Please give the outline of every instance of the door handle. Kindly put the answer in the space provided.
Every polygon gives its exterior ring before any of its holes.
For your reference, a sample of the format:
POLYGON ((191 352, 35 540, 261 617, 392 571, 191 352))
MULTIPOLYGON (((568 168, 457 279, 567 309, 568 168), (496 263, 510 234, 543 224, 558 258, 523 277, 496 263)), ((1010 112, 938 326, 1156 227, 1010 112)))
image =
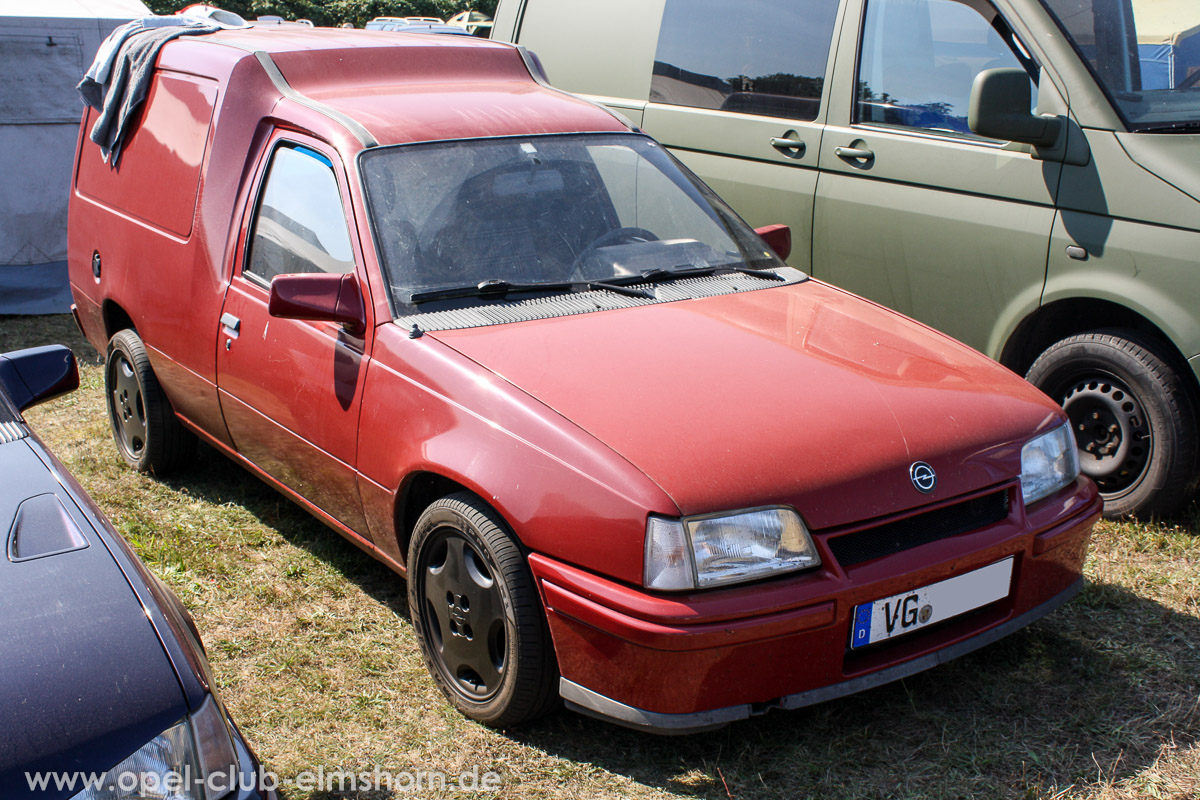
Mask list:
POLYGON ((806 150, 806 145, 799 137, 798 133, 794 130, 790 130, 782 137, 772 137, 769 141, 770 145, 781 152, 785 156, 796 158, 802 157, 806 150))
POLYGON ((872 150, 855 147, 839 147, 834 148, 834 154, 845 160, 849 160, 868 161, 873 160, 874 154, 872 150))
POLYGON ((225 346, 228 351, 232 345, 232 340, 238 338, 240 330, 240 319, 229 313, 223 313, 220 320, 222 327, 222 332, 227 336, 225 346))

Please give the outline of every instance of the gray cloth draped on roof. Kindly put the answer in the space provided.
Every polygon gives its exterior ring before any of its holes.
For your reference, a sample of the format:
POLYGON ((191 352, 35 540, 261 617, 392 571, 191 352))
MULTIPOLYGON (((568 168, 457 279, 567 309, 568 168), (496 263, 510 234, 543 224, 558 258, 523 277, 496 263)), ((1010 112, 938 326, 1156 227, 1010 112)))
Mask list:
POLYGON ((77 87, 86 104, 100 112, 88 137, 100 146, 102 154, 111 167, 116 167, 128 132, 129 123, 134 113, 146 97, 158 52, 165 43, 180 36, 215 32, 223 27, 209 20, 183 16, 179 17, 151 17, 133 21, 116 29, 102 44, 89 71, 77 87))

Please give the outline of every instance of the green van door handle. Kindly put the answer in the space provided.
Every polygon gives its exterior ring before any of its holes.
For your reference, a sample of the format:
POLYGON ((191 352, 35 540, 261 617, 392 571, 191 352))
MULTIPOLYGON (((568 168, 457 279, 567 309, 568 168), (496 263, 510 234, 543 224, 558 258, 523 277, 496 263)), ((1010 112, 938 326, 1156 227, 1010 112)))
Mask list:
POLYGON ((798 158, 804 155, 806 148, 805 143, 799 139, 799 134, 793 130, 788 130, 783 137, 772 137, 769 141, 771 146, 778 150, 784 155, 794 158, 798 158))
POLYGON ((839 147, 834 148, 835 155, 847 161, 855 160, 864 162, 873 160, 874 154, 872 150, 854 147, 839 147))

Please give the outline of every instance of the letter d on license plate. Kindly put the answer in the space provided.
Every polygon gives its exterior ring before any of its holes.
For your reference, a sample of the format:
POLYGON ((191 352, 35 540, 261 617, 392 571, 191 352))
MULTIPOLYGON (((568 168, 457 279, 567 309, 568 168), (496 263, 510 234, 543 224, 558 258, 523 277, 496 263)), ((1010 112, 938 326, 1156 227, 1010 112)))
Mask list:
POLYGON ((1007 596, 1010 590, 1014 558, 1009 558, 959 576, 855 607, 851 635, 851 647, 856 648, 912 632, 978 608, 1007 596))

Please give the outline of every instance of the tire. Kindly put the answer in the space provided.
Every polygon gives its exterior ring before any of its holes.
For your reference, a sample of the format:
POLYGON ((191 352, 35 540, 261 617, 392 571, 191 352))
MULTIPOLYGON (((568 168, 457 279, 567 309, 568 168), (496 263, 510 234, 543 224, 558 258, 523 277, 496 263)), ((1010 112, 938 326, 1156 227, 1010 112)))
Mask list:
POLYGON ((507 727, 534 719, 557 706, 557 664, 540 600, 521 549, 498 515, 474 495, 461 492, 433 502, 418 519, 409 548, 408 603, 424 662, 441 691, 461 714, 490 726, 507 727))
POLYGON ((190 460, 195 450, 195 437, 177 419, 151 368, 143 343, 134 330, 124 329, 111 338, 107 349, 105 372, 105 389, 110 422, 117 449, 128 464, 140 472, 168 473, 190 460))
POLYGON ((1073 336, 1055 343, 1038 357, 1025 377, 1066 409, 1077 440, 1082 471, 1098 482, 1105 504, 1104 515, 1110 518, 1137 517, 1144 519, 1170 516, 1188 499, 1199 450, 1194 395, 1169 356, 1167 346, 1157 339, 1129 330, 1100 330, 1073 336))

